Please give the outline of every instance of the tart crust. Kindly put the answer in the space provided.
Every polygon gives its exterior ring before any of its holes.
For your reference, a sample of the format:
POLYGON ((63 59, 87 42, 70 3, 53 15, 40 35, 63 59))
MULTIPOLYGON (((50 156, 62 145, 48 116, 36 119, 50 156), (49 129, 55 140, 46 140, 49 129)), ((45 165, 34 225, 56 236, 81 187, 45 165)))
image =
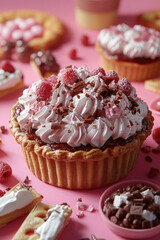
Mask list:
POLYGON ((125 77, 129 79, 131 81, 139 82, 140 81, 144 81, 148 79, 153 78, 157 76, 160 70, 159 71, 160 65, 160 61, 159 59, 151 63, 145 64, 140 64, 132 62, 122 61, 117 60, 112 57, 107 55, 101 47, 98 41, 96 44, 96 49, 100 56, 101 64, 103 68, 107 71, 111 70, 112 69, 117 72, 120 77, 125 77))
POLYGON ((139 15, 138 17, 138 21, 140 25, 141 24, 147 27, 156 29, 156 30, 160 31, 160 9, 155 9, 157 10, 149 11, 148 11, 139 15))
POLYGON ((12 11, 8 11, 0 14, 0 23, 4 23, 9 20, 12 20, 18 18, 24 18, 24 19, 32 17, 40 24, 44 27, 43 35, 41 37, 35 38, 30 41, 29 42, 29 46, 31 46, 35 51, 48 49, 58 44, 62 38, 64 34, 64 26, 62 22, 56 17, 50 14, 44 12, 33 10, 16 10, 12 11))
POLYGON ((107 148, 103 151, 97 148, 93 148, 93 149, 87 152, 82 150, 74 152, 70 152, 65 150, 57 150, 53 151, 49 150, 48 146, 39 146, 36 141, 30 140, 26 134, 20 131, 19 125, 17 121, 14 117, 15 109, 18 103, 12 107, 10 114, 10 127, 11 131, 17 142, 21 145, 24 156, 27 164, 29 168, 37 177, 43 181, 55 186, 72 189, 89 189, 101 187, 106 185, 117 181, 128 174, 136 163, 139 153, 141 145, 150 133, 153 126, 153 118, 151 113, 149 110, 146 118, 147 124, 147 129, 137 134, 136 138, 132 142, 128 143, 123 146, 116 146, 112 148, 107 148))

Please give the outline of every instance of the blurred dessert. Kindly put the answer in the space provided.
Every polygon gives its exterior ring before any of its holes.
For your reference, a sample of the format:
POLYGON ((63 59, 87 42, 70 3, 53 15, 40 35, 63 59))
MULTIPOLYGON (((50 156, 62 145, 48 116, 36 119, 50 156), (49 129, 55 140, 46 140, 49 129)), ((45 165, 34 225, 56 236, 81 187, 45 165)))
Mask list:
POLYGON ((29 88, 24 90, 23 95, 19 98, 17 103, 12 107, 10 117, 10 129, 17 142, 21 145, 27 165, 34 174, 43 181, 56 186, 73 189, 88 189, 101 187, 116 181, 128 174, 136 163, 139 153, 141 145, 150 133, 153 125, 153 118, 145 102, 138 98, 135 89, 127 78, 119 78, 116 72, 112 71, 105 72, 103 68, 97 68, 90 72, 87 68, 81 67, 69 66, 60 70, 57 76, 53 75, 46 79, 41 79, 33 84, 29 88))
POLYGON ((75 13, 77 22, 82 26, 89 29, 102 29, 110 26, 116 23, 117 17, 118 8, 120 0, 75 0, 75 13))
POLYGON ((59 65, 57 63, 55 58, 50 50, 47 50, 43 51, 39 51, 31 55, 30 59, 31 64, 38 74, 43 77, 46 78, 52 75, 53 74, 57 74, 59 70, 59 65))
POLYGON ((159 31, 160 31, 160 9, 158 9, 149 11, 143 13, 138 16, 138 21, 140 24, 150 28, 153 28, 159 31))
POLYGON ((125 24, 120 24, 116 26, 112 26, 109 28, 101 30, 98 36, 96 47, 97 51, 100 55, 102 67, 107 71, 111 69, 115 70, 121 77, 127 77, 131 81, 143 81, 147 79, 153 78, 157 76, 160 70, 160 33, 154 29, 148 28, 138 25, 136 25, 132 28, 125 24))
POLYGON ((18 90, 19 89, 24 87, 24 82, 23 75, 20 69, 19 68, 15 68, 7 61, 2 61, 0 65, 0 98, 18 90))
POLYGON ((37 203, 41 201, 43 197, 38 193, 30 186, 27 186, 21 183, 19 183, 11 189, 1 197, 0 198, 0 227, 2 227, 8 223, 9 222, 19 217, 20 216, 22 216, 29 212, 37 203))

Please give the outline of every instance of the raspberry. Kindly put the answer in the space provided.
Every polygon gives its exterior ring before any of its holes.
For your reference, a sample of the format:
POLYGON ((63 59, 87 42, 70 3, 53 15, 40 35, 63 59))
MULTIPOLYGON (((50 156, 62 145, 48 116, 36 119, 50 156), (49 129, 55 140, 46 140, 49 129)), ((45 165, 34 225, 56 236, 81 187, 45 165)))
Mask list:
POLYGON ((11 175, 12 175, 12 170, 10 166, 6 163, 0 162, 0 182, 6 182, 11 175))
POLYGON ((89 41, 89 37, 87 35, 83 35, 81 38, 81 41, 82 45, 87 46, 91 45, 90 44, 89 41))
POLYGON ((115 82, 118 82, 119 78, 117 73, 115 71, 111 70, 110 70, 106 72, 104 80, 106 83, 109 83, 113 80, 115 80, 115 82))
POLYGON ((45 80, 37 87, 36 92, 37 96, 43 99, 44 100, 46 100, 50 97, 51 93, 52 87, 50 83, 47 81, 45 80))
POLYGON ((15 70, 13 66, 7 61, 2 63, 1 68, 6 72, 12 73, 16 71, 15 70))
POLYGON ((153 130, 152 136, 153 138, 156 142, 156 143, 160 144, 160 127, 156 128, 153 130))
POLYGON ((132 86, 128 79, 127 78, 123 78, 119 80, 118 83, 118 88, 123 91, 123 93, 127 96, 129 96, 132 90, 132 86))
POLYGON ((69 84, 71 85, 75 83, 78 79, 78 75, 76 71, 72 68, 64 68, 60 70, 60 74, 59 75, 60 79, 63 83, 67 85, 69 84))
POLYGON ((72 49, 69 53, 69 55, 70 59, 74 60, 77 59, 77 50, 76 49, 72 49))
POLYGON ((92 76, 96 75, 100 73, 104 76, 105 76, 105 70, 103 68, 99 67, 96 68, 91 72, 92 76))
POLYGON ((48 80, 47 81, 53 86, 57 83, 57 76, 56 75, 52 75, 46 79, 48 80))

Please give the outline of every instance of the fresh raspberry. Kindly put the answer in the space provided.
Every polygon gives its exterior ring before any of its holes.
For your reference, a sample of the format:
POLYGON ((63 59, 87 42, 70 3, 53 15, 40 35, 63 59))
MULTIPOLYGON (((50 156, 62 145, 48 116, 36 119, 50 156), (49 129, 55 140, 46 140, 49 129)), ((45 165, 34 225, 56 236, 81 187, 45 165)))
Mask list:
POLYGON ((82 45, 87 46, 91 45, 90 44, 89 41, 89 37, 87 35, 83 35, 81 38, 81 41, 82 45))
POLYGON ((115 82, 118 82, 119 78, 117 73, 115 71, 111 70, 110 70, 106 72, 105 76, 104 81, 109 84, 112 80, 115 80, 115 82))
POLYGON ((15 72, 15 68, 7 61, 6 61, 2 63, 1 68, 6 72, 12 73, 15 72))
POLYGON ((91 72, 92 76, 97 75, 100 73, 101 74, 104 76, 105 76, 105 70, 103 68, 99 67, 96 68, 91 72))
POLYGON ((12 175, 12 170, 10 166, 6 163, 0 162, 0 182, 6 182, 11 175, 12 175))
POLYGON ((71 85, 75 83, 78 79, 78 73, 72 68, 64 68, 60 70, 60 74, 59 75, 60 79, 63 83, 67 85, 69 84, 71 85))
POLYGON ((118 88, 123 91, 123 93, 127 96, 129 96, 132 90, 132 86, 130 82, 127 78, 123 78, 119 80, 118 83, 118 88))
POLYGON ((57 83, 57 76, 56 75, 52 75, 46 79, 48 80, 47 81, 53 86, 57 83))
POLYGON ((37 86, 36 92, 37 96, 43 99, 44 100, 46 100, 50 97, 51 93, 52 87, 50 83, 48 81, 44 80, 39 86, 37 86))
POLYGON ((152 136, 153 138, 156 142, 156 143, 160 144, 160 127, 156 128, 153 130, 152 136))
POLYGON ((77 59, 77 50, 76 49, 72 49, 71 51, 70 49, 69 55, 70 59, 75 60, 77 59))

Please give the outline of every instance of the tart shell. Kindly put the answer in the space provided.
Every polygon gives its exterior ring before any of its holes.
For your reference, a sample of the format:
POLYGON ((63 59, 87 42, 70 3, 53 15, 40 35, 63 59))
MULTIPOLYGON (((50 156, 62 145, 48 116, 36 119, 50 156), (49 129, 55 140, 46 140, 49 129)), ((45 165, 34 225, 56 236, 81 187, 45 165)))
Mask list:
POLYGON ((28 136, 23 132, 20 131, 19 125, 17 121, 14 117, 15 109, 18 103, 12 107, 10 114, 10 129, 17 142, 21 145, 25 160, 29 168, 33 173, 37 177, 41 180, 52 185, 59 187, 71 189, 88 189, 99 188, 118 181, 120 179, 129 174, 132 169, 137 161, 141 145, 150 133, 153 126, 153 118, 151 113, 149 110, 146 118, 147 124, 147 129, 137 134, 134 140, 128 143, 123 146, 116 146, 112 148, 107 148, 103 151, 97 148, 93 148, 92 150, 88 151, 82 151, 71 152, 64 150, 58 150, 52 151, 45 145, 40 147, 35 140, 29 140, 28 136))

